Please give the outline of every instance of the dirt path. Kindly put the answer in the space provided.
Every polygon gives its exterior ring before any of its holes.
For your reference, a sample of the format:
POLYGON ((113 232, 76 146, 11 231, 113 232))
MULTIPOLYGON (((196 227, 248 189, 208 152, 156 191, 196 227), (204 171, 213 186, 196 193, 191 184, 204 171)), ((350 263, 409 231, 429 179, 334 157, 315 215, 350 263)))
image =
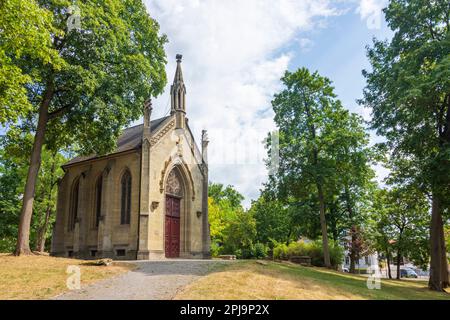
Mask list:
POLYGON ((65 300, 75 300, 94 299, 105 300, 138 299, 152 300, 165 299, 172 299, 180 289, 212 271, 221 264, 233 262, 227 261, 197 260, 179 260, 145 261, 129 262, 135 264, 139 267, 134 270, 113 278, 100 281, 90 285, 83 287, 79 290, 74 290, 55 297, 54 299, 65 300))

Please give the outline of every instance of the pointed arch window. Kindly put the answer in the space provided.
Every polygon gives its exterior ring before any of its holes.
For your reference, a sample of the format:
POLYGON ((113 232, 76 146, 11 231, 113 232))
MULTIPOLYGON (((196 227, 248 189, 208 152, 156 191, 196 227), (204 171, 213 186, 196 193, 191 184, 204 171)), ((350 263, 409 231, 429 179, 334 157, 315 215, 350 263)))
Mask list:
POLYGON ((121 181, 121 224, 130 224, 131 208, 131 175, 129 171, 130 170, 126 170, 122 176, 121 181))
POLYGON ((100 216, 101 218, 102 199, 102 195, 103 179, 103 175, 100 175, 97 180, 96 182, 95 189, 95 215, 94 225, 96 228, 99 226, 100 216))
POLYGON ((78 215, 78 208, 79 188, 79 178, 78 176, 73 183, 71 191, 70 203, 69 212, 68 231, 72 231, 74 230, 78 215))

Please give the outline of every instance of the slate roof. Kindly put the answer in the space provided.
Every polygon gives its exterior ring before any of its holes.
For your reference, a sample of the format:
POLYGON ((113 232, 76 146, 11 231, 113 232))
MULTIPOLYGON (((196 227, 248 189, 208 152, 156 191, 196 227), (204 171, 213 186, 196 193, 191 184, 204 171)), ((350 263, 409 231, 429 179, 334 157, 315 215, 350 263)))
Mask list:
MULTIPOLYGON (((142 144, 143 124, 141 124, 125 129, 118 139, 116 149, 108 155, 119 153, 139 148, 142 144)), ((69 166, 77 163, 102 157, 94 154, 87 156, 79 156, 72 159, 68 162, 63 165, 63 167, 69 166)), ((154 132, 170 115, 162 118, 156 119, 151 121, 151 131, 154 132)))

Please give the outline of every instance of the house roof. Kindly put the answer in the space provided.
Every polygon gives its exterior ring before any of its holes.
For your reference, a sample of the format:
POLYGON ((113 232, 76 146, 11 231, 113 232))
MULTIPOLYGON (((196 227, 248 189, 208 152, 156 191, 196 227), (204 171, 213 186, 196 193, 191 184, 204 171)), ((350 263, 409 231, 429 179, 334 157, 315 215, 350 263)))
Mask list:
MULTIPOLYGON (((126 128, 120 136, 119 136, 116 149, 107 155, 119 153, 131 150, 141 147, 142 142, 143 128, 143 123, 129 128, 126 128)), ((63 168, 77 163, 102 157, 95 154, 85 156, 79 156, 72 159, 63 165, 63 168)), ((158 119, 152 120, 150 124, 151 126, 151 132, 154 132, 166 119, 171 116, 167 116, 158 119)))

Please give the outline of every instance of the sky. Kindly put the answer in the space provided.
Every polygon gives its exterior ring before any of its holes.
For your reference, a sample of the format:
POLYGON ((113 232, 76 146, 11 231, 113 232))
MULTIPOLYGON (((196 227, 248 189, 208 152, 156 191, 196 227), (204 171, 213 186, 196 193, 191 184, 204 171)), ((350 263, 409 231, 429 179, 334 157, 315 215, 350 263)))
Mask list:
MULTIPOLYGON (((357 104, 356 100, 361 97, 365 83, 361 71, 369 67, 365 47, 371 44, 373 38, 388 39, 392 36, 381 11, 388 0, 144 0, 149 13, 160 25, 160 32, 166 34, 169 41, 166 46, 168 82, 164 93, 153 100, 153 118, 164 116, 170 111, 169 92, 176 66, 175 55, 179 53, 183 55, 182 69, 187 90, 187 117, 198 144, 203 128, 208 131, 210 142, 208 150, 210 181, 233 186, 245 196, 244 206, 249 207, 251 201, 258 198, 260 190, 268 175, 264 160, 267 156, 263 143, 269 132, 275 130, 271 101, 274 94, 282 89, 280 79, 286 70, 293 71, 301 67, 306 67, 332 79, 337 94, 344 106, 370 120, 370 110, 357 104)), ((380 183, 387 174, 387 170, 378 165, 375 169, 380 183)), ((371 131, 371 144, 383 140, 371 131)), ((4 128, 0 128, 0 134, 4 134, 4 128)))
MULTIPOLYGON (((187 115, 191 129, 199 143, 202 129, 207 129, 210 141, 208 152, 210 181, 232 185, 245 196, 244 206, 248 207, 252 200, 257 199, 263 182, 267 179, 267 170, 264 161, 266 153, 262 142, 269 132, 275 129, 270 101, 275 93, 282 89, 280 79, 285 71, 306 67, 330 78, 334 82, 335 91, 345 107, 369 120, 370 110, 357 104, 356 99, 361 98, 365 82, 361 70, 370 68, 366 55, 366 46, 371 44, 373 38, 388 39, 392 36, 381 10, 386 5, 386 0, 247 0, 243 1, 233 0, 145 0, 146 5, 151 16, 159 22, 161 32, 167 35, 169 41, 166 47, 168 62, 167 68, 168 82, 165 93, 153 100, 154 117, 164 116, 169 110, 169 89, 173 79, 176 64, 174 56, 178 53, 183 55, 182 67, 187 93, 187 115)), ((383 167, 376 167, 378 180, 382 181, 387 172, 383 167)), ((371 144, 382 139, 371 132, 371 144)))

